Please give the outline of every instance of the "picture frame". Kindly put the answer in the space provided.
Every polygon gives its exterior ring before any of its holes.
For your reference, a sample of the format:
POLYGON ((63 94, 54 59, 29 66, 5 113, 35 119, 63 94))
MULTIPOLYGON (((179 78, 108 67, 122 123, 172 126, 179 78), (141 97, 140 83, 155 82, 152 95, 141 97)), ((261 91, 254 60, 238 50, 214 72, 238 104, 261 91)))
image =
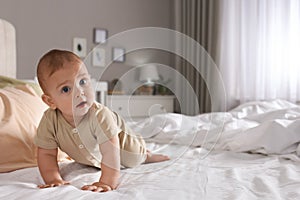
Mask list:
POLYGON ((123 48, 116 47, 112 49, 112 56, 113 56, 112 58, 114 62, 124 62, 125 60, 125 49, 123 48))
POLYGON ((94 28, 94 43, 97 44, 102 44, 106 42, 108 34, 108 31, 106 29, 98 28, 94 28))
POLYGON ((92 54, 92 65, 96 67, 105 67, 105 49, 96 47, 96 48, 93 49, 92 54))
POLYGON ((87 48, 87 43, 86 38, 80 38, 77 37, 73 38, 73 52, 81 58, 84 58, 86 56, 87 48))

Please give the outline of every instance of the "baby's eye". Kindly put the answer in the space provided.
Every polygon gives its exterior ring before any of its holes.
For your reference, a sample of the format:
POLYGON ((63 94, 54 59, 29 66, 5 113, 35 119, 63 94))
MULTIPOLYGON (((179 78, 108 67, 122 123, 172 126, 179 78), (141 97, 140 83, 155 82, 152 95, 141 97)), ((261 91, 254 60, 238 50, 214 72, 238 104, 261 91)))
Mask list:
POLYGON ((86 79, 82 79, 79 81, 79 85, 84 85, 88 82, 87 81, 86 79))
POLYGON ((67 86, 66 86, 62 88, 61 91, 62 93, 66 93, 70 92, 71 88, 67 86))

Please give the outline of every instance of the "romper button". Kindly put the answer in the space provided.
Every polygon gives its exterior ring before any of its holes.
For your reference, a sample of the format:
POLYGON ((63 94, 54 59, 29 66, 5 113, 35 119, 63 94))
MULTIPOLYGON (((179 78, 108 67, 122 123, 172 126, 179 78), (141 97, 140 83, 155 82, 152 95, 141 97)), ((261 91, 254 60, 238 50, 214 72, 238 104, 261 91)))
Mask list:
POLYGON ((72 129, 73 134, 74 133, 78 133, 78 131, 75 127, 74 129, 72 129))
POLYGON ((79 146, 80 149, 83 149, 84 147, 81 143, 79 146))

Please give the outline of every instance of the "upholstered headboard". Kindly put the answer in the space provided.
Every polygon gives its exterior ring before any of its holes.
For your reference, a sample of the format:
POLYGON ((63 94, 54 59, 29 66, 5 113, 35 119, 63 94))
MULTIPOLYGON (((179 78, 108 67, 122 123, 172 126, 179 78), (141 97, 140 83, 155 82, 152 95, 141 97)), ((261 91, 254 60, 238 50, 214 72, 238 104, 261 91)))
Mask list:
POLYGON ((1 19, 0 20, 0 75, 16 78, 16 34, 14 26, 10 23, 5 20, 1 19))

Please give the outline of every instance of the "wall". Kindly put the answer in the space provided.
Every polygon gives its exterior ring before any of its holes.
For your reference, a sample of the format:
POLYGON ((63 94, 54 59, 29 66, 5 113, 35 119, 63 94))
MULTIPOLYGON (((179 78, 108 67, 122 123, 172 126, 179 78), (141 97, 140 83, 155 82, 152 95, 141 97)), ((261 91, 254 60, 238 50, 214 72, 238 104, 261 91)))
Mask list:
MULTIPOLYGON (((1 0, 0 5, 0 17, 10 22, 15 25, 17 36, 17 78, 28 79, 32 78, 35 74, 36 66, 38 60, 44 53, 53 48, 58 48, 72 50, 72 41, 74 37, 82 37, 87 39, 87 45, 88 51, 94 47, 93 40, 93 28, 97 27, 104 28, 108 30, 109 37, 113 35, 132 28, 151 26, 156 27, 172 28, 172 14, 173 4, 172 0, 75 0, 1 0)), ((119 77, 133 66, 131 63, 126 62, 124 63, 113 63, 106 71, 101 78, 101 80, 111 80, 119 77)), ((168 65, 172 65, 169 56, 152 51, 152 53, 155 57, 154 62, 162 63, 168 65)), ((100 68, 89 67, 92 76, 100 68)))

